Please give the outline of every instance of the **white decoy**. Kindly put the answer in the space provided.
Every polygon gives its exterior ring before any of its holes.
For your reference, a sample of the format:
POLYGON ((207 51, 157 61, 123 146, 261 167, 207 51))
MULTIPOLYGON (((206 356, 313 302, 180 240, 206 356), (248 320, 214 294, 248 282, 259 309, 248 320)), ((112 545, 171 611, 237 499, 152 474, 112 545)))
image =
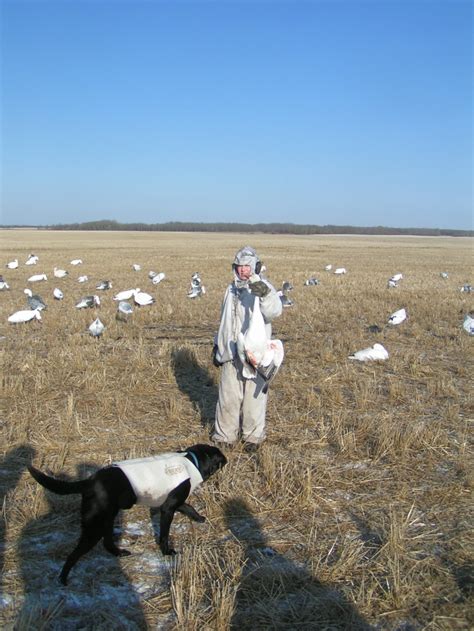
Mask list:
POLYGON ((132 265, 133 270, 139 272, 137 271, 141 271, 141 265, 135 263, 135 264, 132 265))
POLYGON ((334 270, 334 274, 339 275, 346 274, 347 272, 346 268, 342 267, 334 270))
POLYGON ((112 288, 112 282, 108 280, 102 280, 96 285, 96 289, 101 290, 108 290, 112 288))
POLYGON ((387 283, 387 287, 390 288, 396 288, 399 286, 397 281, 396 281, 391 278, 390 278, 387 283))
POLYGON ((197 285, 193 287, 188 291, 187 296, 188 298, 193 299, 200 297, 206 293, 205 287, 198 285, 197 285))
POLYGON ((25 265, 36 265, 39 259, 39 257, 33 254, 30 254, 26 262, 25 261, 25 265))
POLYGON ((77 309, 86 308, 100 307, 100 299, 98 295, 90 295, 82 298, 75 306, 77 309))
POLYGON ((462 292, 471 293, 474 289, 470 284, 466 284, 462 286, 460 290, 462 292))
POLYGON ((93 337, 100 337, 105 329, 105 325, 103 324, 99 318, 96 318, 92 324, 88 327, 88 329, 90 333, 93 337))
POLYGON ((121 301, 128 300, 134 297, 135 294, 141 292, 140 288, 136 288, 136 289, 123 290, 123 291, 117 293, 113 298, 114 301, 121 301))
POLYGON ((46 274, 37 274, 27 278, 28 282, 37 282, 45 280, 47 280, 47 278, 46 274))
POLYGON ((0 291, 9 290, 10 288, 8 284, 4 279, 2 275, 0 275, 0 291))
POLYGON ((293 286, 289 281, 285 281, 282 286, 281 292, 285 293, 292 290, 293 290, 293 286))
POLYGON ((53 273, 56 278, 63 278, 67 276, 68 275, 68 271, 54 267, 53 273))
POLYGON ((474 335, 474 311, 470 311, 464 318, 463 325, 464 330, 470 335, 474 335))
POLYGON ((401 308, 393 313, 388 319, 388 323, 393 325, 397 325, 401 323, 407 318, 407 314, 405 308, 401 308))
POLYGON ((165 273, 161 272, 162 273, 157 273, 152 279, 152 283, 156 285, 157 284, 158 284, 163 280, 166 278, 165 273))
POLYGON ((8 317, 8 322, 16 324, 21 323, 28 322, 34 319, 41 321, 41 317, 40 310, 36 309, 37 310, 21 310, 14 313, 8 317))
POLYGON ((29 305, 32 310, 43 310, 47 308, 47 306, 43 299, 37 294, 33 295, 31 289, 25 288, 24 292, 27 296, 27 300, 29 305))
POLYGON ((392 276, 391 275, 391 280, 398 282, 403 279, 403 274, 401 273, 397 273, 392 276))
POLYGON ((83 283, 88 281, 88 276, 86 275, 83 275, 79 276, 78 279, 77 279, 79 283, 83 283))
POLYGON ((153 271, 149 271, 148 275, 149 279, 153 279, 157 274, 157 272, 153 271))
POLYGON ((58 288, 54 288, 53 293, 54 298, 57 300, 62 300, 64 297, 64 295, 62 291, 58 288))
POLYGON ((154 298, 149 294, 145 292, 141 291, 140 291, 136 293, 135 293, 133 298, 135 303, 140 306, 147 306, 152 304, 155 302, 155 298, 154 298))
POLYGON ((386 349, 380 343, 376 343, 371 347, 369 347, 362 350, 358 351, 353 354, 349 356, 349 359, 354 359, 360 361, 364 361, 384 360, 388 359, 389 355, 386 349))
POLYGON ((326 270, 324 271, 331 271, 332 267, 333 267, 332 264, 327 264, 329 265, 326 265, 324 269, 326 270))
POLYGON ((7 263, 6 266, 9 269, 14 269, 18 268, 18 258, 7 263))
POLYGON ((441 278, 446 279, 450 278, 449 277, 449 276, 447 272, 441 272, 440 274, 441 278))
POLYGON ((133 312, 133 308, 131 304, 126 301, 120 301, 118 305, 116 317, 119 320, 123 321, 127 321, 133 312))
POLYGON ((279 296, 283 307, 286 308, 293 306, 293 302, 286 293, 285 293, 281 290, 280 289, 277 293, 279 296))
POLYGON ((312 277, 304 281, 304 286, 315 286, 320 284, 320 282, 317 278, 313 277, 312 277))
POLYGON ((82 259, 75 259, 70 261, 70 265, 74 266, 81 265, 83 263, 82 259))

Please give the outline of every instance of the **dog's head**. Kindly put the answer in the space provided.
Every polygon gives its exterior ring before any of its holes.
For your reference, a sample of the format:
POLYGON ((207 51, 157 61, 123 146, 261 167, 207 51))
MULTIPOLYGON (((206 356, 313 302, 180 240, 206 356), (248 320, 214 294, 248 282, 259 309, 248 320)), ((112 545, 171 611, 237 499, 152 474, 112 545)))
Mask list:
POLYGON ((219 448, 206 444, 197 444, 186 449, 186 452, 192 452, 196 457, 199 463, 199 469, 203 480, 206 480, 227 463, 227 459, 219 448))

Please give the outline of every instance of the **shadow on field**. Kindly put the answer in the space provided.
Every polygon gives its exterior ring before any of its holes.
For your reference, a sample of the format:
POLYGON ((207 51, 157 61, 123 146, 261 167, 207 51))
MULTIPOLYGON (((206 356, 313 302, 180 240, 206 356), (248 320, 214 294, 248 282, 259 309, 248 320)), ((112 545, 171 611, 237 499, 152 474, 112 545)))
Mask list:
MULTIPOLYGON (((77 543, 80 531, 80 495, 60 496, 43 489, 48 505, 49 512, 27 523, 18 539, 18 556, 23 581, 25 598, 15 624, 15 629, 48 629, 52 630, 105 628, 126 629, 146 629, 147 627, 139 596, 122 570, 120 560, 105 550, 101 542, 79 560, 69 574, 67 587, 59 582, 59 573, 68 555, 77 543)), ((70 479, 84 479, 97 470, 97 465, 83 463, 77 466, 78 475, 70 479)), ((120 513, 113 531, 120 527, 120 513)), ((68 480, 68 476, 56 476, 68 480)))
POLYGON ((258 521, 243 500, 228 500, 224 508, 226 523, 228 527, 244 548, 244 559, 245 563, 236 597, 234 614, 230 626, 230 630, 253 629, 323 629, 361 631, 373 629, 359 614, 352 604, 346 600, 342 592, 328 585, 324 585, 309 573, 302 564, 297 564, 286 558, 270 547, 258 521))
MULTIPOLYGON (((7 527, 7 522, 10 505, 8 498, 9 493, 16 487, 24 469, 31 461, 35 454, 35 450, 30 445, 22 444, 8 452, 0 461, 0 478, 1 482, 0 491, 0 505, 3 509, 0 521, 0 577, 5 580, 4 566, 5 562, 5 554, 7 527)), ((5 590, 3 584, 0 593, 0 605, 9 601, 9 595, 5 590)))
POLYGON ((214 423, 215 411, 218 395, 218 389, 210 372, 199 364, 194 352, 188 348, 184 347, 182 348, 174 348, 171 355, 172 366, 178 386, 183 393, 188 396, 192 404, 200 413, 202 427, 212 427, 214 423))

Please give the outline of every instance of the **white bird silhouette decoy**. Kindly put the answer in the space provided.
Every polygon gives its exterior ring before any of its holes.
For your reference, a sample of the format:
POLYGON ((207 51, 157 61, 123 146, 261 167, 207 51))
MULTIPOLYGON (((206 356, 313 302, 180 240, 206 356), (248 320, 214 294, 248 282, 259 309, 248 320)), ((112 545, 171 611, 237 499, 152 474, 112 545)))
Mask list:
POLYGON ((24 292, 27 296, 27 300, 29 305, 32 310, 43 310, 47 308, 47 306, 43 299, 37 294, 33 295, 31 289, 25 288, 24 292))
POLYGON ((70 265, 74 266, 81 265, 83 263, 82 259, 75 259, 70 261, 70 265))
POLYGON ((25 265, 36 265, 39 259, 39 257, 33 254, 30 254, 26 262, 25 261, 25 265))
POLYGON ((77 280, 78 280, 79 283, 83 283, 88 281, 88 276, 86 275, 81 275, 83 276, 79 276, 77 280))
POLYGON ((397 325, 401 323, 407 318, 407 314, 405 308, 401 308, 393 313, 388 319, 388 323, 393 325, 397 325))
POLYGON ((471 312, 467 314, 464 318, 463 325, 464 330, 470 335, 474 335, 474 316, 473 318, 474 313, 472 310, 471 312))
POLYGON ((141 270, 141 265, 135 263, 135 264, 132 265, 133 270, 138 272, 139 271, 141 270))
POLYGON ((447 272, 441 272, 440 274, 441 278, 446 279, 450 278, 449 277, 449 276, 447 272))
POLYGON ((28 282, 37 282, 45 280, 47 280, 47 278, 46 274, 37 274, 27 278, 28 282))
POLYGON ((156 285, 157 284, 158 284, 163 280, 166 278, 165 273, 161 272, 161 273, 154 274, 156 275, 152 278, 152 283, 156 285))
POLYGON ((67 276, 68 275, 68 271, 54 267, 53 273, 56 278, 63 278, 67 276))
POLYGON ((320 282, 317 278, 313 277, 312 277, 304 281, 304 286, 315 286, 320 284, 320 282))
POLYGON ((86 308, 100 307, 100 299, 98 295, 88 295, 90 296, 83 297, 75 306, 77 309, 86 308))
POLYGON ((57 300, 62 300, 64 297, 64 295, 62 291, 58 288, 54 288, 53 293, 54 298, 57 300))
POLYGON ((390 288, 396 288, 399 286, 397 281, 396 281, 391 278, 388 280, 387 287, 390 288))
POLYGON ((354 359, 360 361, 364 361, 384 360, 388 359, 389 355, 387 350, 379 343, 375 343, 372 347, 368 347, 356 352, 349 356, 349 359, 354 359))
POLYGON ((96 285, 96 289, 101 290, 108 290, 112 288, 112 282, 108 280, 102 280, 96 285))
POLYGON ((18 268, 18 258, 7 263, 6 266, 9 269, 14 269, 18 268))
POLYGON ((149 279, 153 279, 157 274, 157 272, 153 271, 149 271, 148 275, 149 279))
POLYGON ((123 291, 117 293, 113 298, 114 301, 125 301, 130 299, 134 297, 135 294, 141 292, 140 288, 136 288, 136 289, 123 290, 123 291))
POLYGON ((133 312, 133 308, 131 304, 129 302, 125 301, 120 301, 118 305, 116 317, 119 320, 123 321, 127 321, 133 312))
POLYGON ((136 304, 140 306, 147 306, 152 304, 155 302, 155 298, 154 298, 149 294, 145 292, 141 291, 135 293, 133 297, 136 304))
POLYGON ((88 329, 90 333, 93 337, 100 337, 105 329, 105 325, 103 324, 99 318, 96 318, 92 324, 88 327, 88 329))
POLYGON ((2 275, 0 275, 0 291, 9 290, 10 288, 8 284, 4 279, 2 275))
POLYGON ((326 270, 324 271, 330 271, 332 268, 332 264, 327 264, 329 265, 326 265, 324 269, 326 270))
POLYGON ((335 269, 334 274, 339 275, 346 274, 347 272, 346 268, 342 267, 340 268, 335 269))
POLYGON ((403 279, 403 274, 401 273, 395 273, 391 278, 392 281, 398 282, 403 279))
POLYGON ((34 319, 41 321, 41 316, 39 308, 34 310, 21 310, 14 313, 8 317, 8 322, 16 324, 21 323, 28 322, 34 319))

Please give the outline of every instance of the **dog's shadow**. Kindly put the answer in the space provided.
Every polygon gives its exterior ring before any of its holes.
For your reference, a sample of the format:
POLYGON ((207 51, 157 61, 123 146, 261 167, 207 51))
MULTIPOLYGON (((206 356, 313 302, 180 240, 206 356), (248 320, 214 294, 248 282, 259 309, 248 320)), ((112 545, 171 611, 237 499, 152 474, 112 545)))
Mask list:
POLYGON ((268 542, 258 521, 242 499, 228 500, 224 508, 226 525, 244 549, 244 567, 236 596, 234 613, 229 628, 236 631, 247 628, 258 629, 323 629, 361 631, 368 631, 373 628, 363 618, 339 590, 318 580, 301 564, 293 562, 273 549, 268 542))
POLYGON ((171 363, 179 389, 188 397, 195 408, 200 414, 202 427, 212 427, 214 423, 216 405, 218 397, 218 388, 210 371, 200 365, 193 350, 186 347, 177 347, 172 350, 171 357, 171 363))
MULTIPOLYGON (((7 534, 7 525, 11 504, 9 500, 9 494, 13 492, 25 468, 31 461, 35 454, 34 448, 27 444, 22 444, 9 451, 0 461, 0 505, 3 509, 4 514, 0 520, 0 574, 3 584, 5 576, 4 568, 5 564, 5 554, 7 534)), ((0 589, 0 602, 4 603, 8 603, 11 597, 2 586, 0 589)))
MULTIPOLYGON (((101 542, 81 559, 70 575, 67 587, 63 587, 59 580, 59 573, 67 557, 77 542, 80 528, 80 495, 62 497, 43 489, 48 503, 48 513, 32 520, 24 527, 18 542, 18 555, 24 587, 25 598, 14 628, 62 628, 62 620, 68 628, 148 628, 138 594, 122 570, 119 559, 106 551, 101 542)), ((78 478, 83 479, 97 470, 97 466, 82 462, 77 468, 78 478)), ((120 528, 120 514, 115 522, 115 528, 120 528)), ((37 484, 32 478, 32 484, 37 484)))

